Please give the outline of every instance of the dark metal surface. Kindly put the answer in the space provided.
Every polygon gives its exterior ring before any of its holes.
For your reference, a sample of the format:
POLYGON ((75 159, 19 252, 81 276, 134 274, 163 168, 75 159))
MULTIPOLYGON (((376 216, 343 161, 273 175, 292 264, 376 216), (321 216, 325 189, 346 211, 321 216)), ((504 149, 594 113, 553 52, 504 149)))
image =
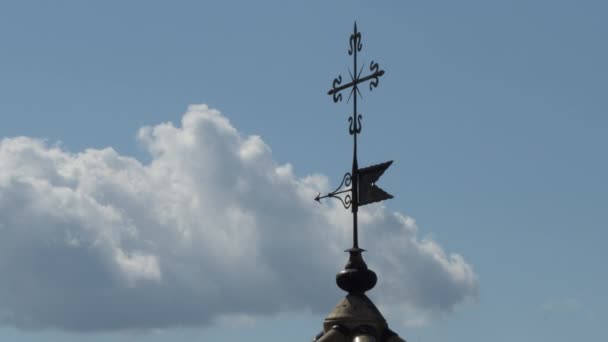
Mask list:
POLYGON ((359 204, 360 206, 393 198, 393 196, 387 193, 382 189, 378 187, 375 183, 392 163, 394 161, 389 161, 380 164, 374 165, 364 168, 358 169, 359 179, 359 204))
POLYGON ((357 57, 362 48, 362 37, 355 22, 353 32, 350 36, 348 54, 353 56, 353 70, 349 70, 350 82, 342 84, 343 79, 341 75, 333 80, 332 87, 328 92, 335 103, 342 101, 342 92, 350 89, 348 99, 353 99, 353 114, 348 118, 349 126, 349 134, 353 136, 353 157, 351 173, 346 173, 340 185, 333 191, 323 196, 319 195, 314 199, 319 201, 324 198, 334 198, 340 200, 346 209, 351 209, 353 216, 353 249, 358 249, 358 220, 357 215, 359 206, 392 198, 394 197, 375 185, 375 183, 387 168, 391 165, 392 161, 360 169, 357 160, 357 135, 361 133, 362 125, 361 126, 362 116, 357 110, 357 97, 362 96, 359 86, 368 82, 370 91, 378 86, 380 78, 385 73, 376 62, 372 61, 369 66, 370 74, 362 76, 363 66, 359 69, 357 57))
POLYGON ((339 272, 336 276, 336 284, 343 290, 351 294, 363 294, 367 291, 372 289, 377 284, 377 276, 374 271, 368 268, 363 259, 362 253, 365 249, 356 248, 352 248, 348 250, 349 254, 349 259, 344 269, 339 272))

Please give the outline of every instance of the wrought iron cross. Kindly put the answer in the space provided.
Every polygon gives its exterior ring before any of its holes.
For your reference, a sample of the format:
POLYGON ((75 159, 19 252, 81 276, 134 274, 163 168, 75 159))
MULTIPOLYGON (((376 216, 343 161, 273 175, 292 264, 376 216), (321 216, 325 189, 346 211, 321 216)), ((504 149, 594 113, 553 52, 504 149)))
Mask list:
POLYGON ((372 73, 362 77, 363 65, 360 70, 357 63, 357 53, 362 50, 361 35, 355 22, 353 32, 350 36, 348 54, 353 56, 353 71, 349 71, 350 81, 342 86, 342 77, 339 76, 333 80, 332 88, 328 93, 335 103, 342 101, 342 91, 350 89, 347 101, 353 98, 353 111, 352 116, 348 118, 350 135, 353 135, 353 154, 352 171, 345 174, 340 185, 333 191, 323 196, 319 195, 314 199, 320 202, 321 199, 330 197, 340 200, 346 209, 351 208, 353 216, 353 247, 350 251, 362 251, 358 246, 358 222, 357 215, 359 206, 392 198, 392 196, 374 184, 390 165, 391 161, 363 168, 358 168, 357 153, 357 135, 361 133, 361 125, 362 115, 357 112, 357 97, 362 95, 358 87, 368 81, 370 91, 379 85, 379 78, 384 75, 384 70, 380 69, 379 64, 371 61, 369 68, 372 73), (343 199, 342 194, 346 194, 343 199))

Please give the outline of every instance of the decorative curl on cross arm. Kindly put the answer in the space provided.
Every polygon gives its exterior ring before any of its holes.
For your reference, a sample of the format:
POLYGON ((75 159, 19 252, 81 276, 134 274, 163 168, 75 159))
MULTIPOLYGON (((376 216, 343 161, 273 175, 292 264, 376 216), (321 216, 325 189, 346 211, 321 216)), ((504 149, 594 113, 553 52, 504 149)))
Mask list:
POLYGON ((349 131, 350 135, 356 134, 360 134, 362 126, 361 124, 362 116, 363 115, 359 114, 357 116, 357 120, 353 120, 352 116, 348 118, 349 124, 349 131))
POLYGON ((340 85, 342 83, 342 79, 341 75, 339 76, 333 80, 332 87, 334 89, 330 90, 331 95, 332 93, 334 103, 336 103, 342 100, 342 94, 338 91, 336 90, 340 85))
POLYGON ((379 69, 379 64, 374 62, 375 61, 371 61, 370 66, 370 71, 372 71, 371 80, 369 85, 370 91, 374 88, 376 88, 379 84, 379 77, 383 75, 384 74, 384 70, 379 69))
POLYGON ((358 51, 359 53, 362 49, 361 37, 361 33, 356 31, 355 27, 355 32, 350 36, 349 43, 349 49, 348 54, 351 56, 356 48, 357 53, 358 51))

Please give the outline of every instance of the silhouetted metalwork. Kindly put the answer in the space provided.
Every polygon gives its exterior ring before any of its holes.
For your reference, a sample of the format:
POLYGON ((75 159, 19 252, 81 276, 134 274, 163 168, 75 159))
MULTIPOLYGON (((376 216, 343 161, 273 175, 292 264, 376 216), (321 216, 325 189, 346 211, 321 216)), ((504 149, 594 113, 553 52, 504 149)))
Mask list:
POLYGON ((318 201, 324 198, 334 198, 340 200, 346 209, 350 208, 353 214, 353 246, 351 250, 363 251, 358 247, 358 222, 357 215, 359 206, 392 198, 394 197, 378 187, 375 183, 390 165, 392 161, 360 169, 357 160, 357 135, 361 133, 362 125, 362 116, 357 110, 357 97, 362 96, 359 86, 369 81, 369 87, 370 91, 378 86, 380 78, 385 73, 376 62, 372 61, 369 66, 370 74, 362 76, 363 66, 359 69, 357 57, 362 48, 362 37, 355 23, 353 32, 350 37, 348 54, 353 56, 353 71, 349 70, 350 82, 342 84, 343 79, 341 75, 333 80, 332 87, 328 92, 335 103, 342 101, 344 91, 349 90, 348 100, 353 99, 353 114, 348 118, 349 126, 349 134, 353 136, 353 155, 352 170, 344 175, 342 182, 335 190, 323 196, 319 195, 314 199, 318 201))
POLYGON ((357 135, 361 133, 361 126, 362 116, 357 110, 357 98, 361 95, 360 86, 368 81, 370 91, 378 86, 380 78, 385 73, 380 68, 379 64, 372 61, 369 66, 370 74, 362 76, 363 68, 358 69, 357 58, 357 53, 362 50, 361 35, 355 23, 354 30, 350 37, 348 54, 353 56, 353 72, 349 70, 350 82, 343 84, 342 75, 333 80, 332 88, 328 93, 336 103, 343 99, 343 91, 349 90, 348 101, 353 98, 353 113, 348 119, 349 124, 348 131, 353 137, 353 155, 352 170, 344 175, 340 184, 335 190, 325 195, 318 194, 315 199, 319 201, 324 198, 332 198, 340 200, 345 208, 351 209, 353 216, 353 247, 347 250, 349 258, 344 268, 336 276, 336 282, 339 287, 348 293, 324 320, 323 331, 314 338, 313 342, 406 342, 390 329, 386 321, 374 303, 366 296, 365 292, 373 288, 377 281, 377 275, 364 263, 362 252, 365 251, 358 246, 357 216, 358 207, 364 205, 389 199, 393 197, 375 184, 392 163, 391 161, 362 168, 358 168, 357 155, 357 135))
POLYGON ((378 187, 375 183, 381 176, 387 168, 391 165, 393 161, 389 161, 383 163, 359 169, 358 171, 359 177, 359 204, 360 206, 393 198, 393 196, 387 193, 382 189, 378 187))
POLYGON ((350 188, 342 190, 340 190, 343 186, 348 187, 351 185, 352 177, 350 173, 346 173, 343 178, 341 184, 333 191, 327 194, 322 196, 320 194, 314 199, 319 202, 321 199, 330 197, 340 200, 344 207, 346 209, 350 208, 351 204, 351 194, 347 194, 352 191, 350 188), (340 195, 344 193, 347 193, 343 199, 340 195))

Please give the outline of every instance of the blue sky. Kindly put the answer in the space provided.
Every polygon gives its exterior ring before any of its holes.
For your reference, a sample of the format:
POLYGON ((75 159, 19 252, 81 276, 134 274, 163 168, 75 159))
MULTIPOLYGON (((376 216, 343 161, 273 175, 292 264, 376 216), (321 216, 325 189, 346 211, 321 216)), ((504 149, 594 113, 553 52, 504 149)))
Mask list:
MULTIPOLYGON (((334 104, 326 94, 334 77, 349 74, 348 38, 355 20, 363 34, 362 62, 378 61, 386 73, 376 90, 364 93, 359 107, 364 117, 359 157, 361 166, 391 159, 396 161, 382 178, 382 187, 396 196, 368 220, 387 230, 368 228, 361 243, 380 278, 376 290, 379 302, 394 295, 381 284, 403 280, 394 290, 400 306, 385 313, 392 328, 410 342, 455 340, 532 341, 599 340, 605 335, 608 277, 605 271, 608 203, 607 66, 605 3, 598 1, 412 1, 376 3, 360 2, 148 2, 22 2, 0 3, 0 137, 5 139, 0 154, 0 232, 19 240, 5 239, 0 261, 3 283, 37 278, 47 291, 33 291, 29 300, 9 286, 0 286, 0 341, 189 341, 194 339, 276 341, 310 339, 321 329, 321 321, 342 296, 332 279, 347 257, 320 248, 348 248, 349 235, 314 228, 317 223, 333 224, 330 215, 342 215, 330 204, 307 203, 297 196, 337 183, 350 166, 351 139, 347 132, 348 103, 334 104), (201 222, 207 233, 232 221, 257 247, 229 250, 235 261, 259 252, 278 285, 274 294, 255 273, 243 278, 260 286, 253 293, 261 299, 247 307, 247 288, 235 289, 213 305, 232 307, 228 319, 220 309, 191 308, 208 316, 211 320, 172 320, 133 309, 124 311, 142 318, 117 328, 111 311, 97 310, 91 330, 74 329, 79 323, 47 302, 80 310, 84 304, 62 292, 62 288, 95 299, 107 286, 129 292, 127 299, 150 294, 168 302, 186 280, 173 287, 164 265, 177 274, 177 262, 194 275, 199 261, 209 273, 192 276, 195 281, 231 281, 243 274, 218 271, 215 263, 195 258, 200 254, 175 249, 176 258, 145 247, 144 242, 162 243, 167 225, 163 218, 189 229, 201 222), (236 165, 234 179, 243 180, 243 188, 256 190, 245 204, 230 198, 220 199, 235 207, 234 215, 218 218, 203 203, 188 214, 153 219, 140 213, 147 205, 192 204, 185 189, 160 182, 164 174, 192 176, 195 197, 205 204, 205 193, 220 194, 213 184, 232 184, 222 167, 236 165), (105 241, 109 244, 91 255, 76 238, 72 255, 57 247, 44 255, 34 242, 66 241, 67 234, 107 233, 113 223, 139 232, 131 237, 105 241), (448 255, 456 253, 464 259, 431 273, 411 271, 427 260, 424 241, 435 243, 448 255), (143 202, 116 185, 126 178, 130 184, 164 184, 169 197, 143 202), (309 223, 292 226, 307 242, 291 241, 289 234, 261 235, 264 230, 246 229, 247 223, 284 224, 299 220, 309 223), (405 234, 390 218, 394 211, 416 220, 413 245, 387 244, 405 234), (282 273, 281 258, 321 275, 308 290, 297 286, 305 280, 282 273), (62 206, 40 200, 74 186, 74 195, 62 206), (267 182, 263 175, 287 163, 292 167, 267 182), (464 281, 453 274, 464 264, 475 272, 464 281), (241 160, 224 159, 220 152, 240 148, 241 160), (116 221, 91 215, 116 208, 116 221), (383 263, 382 255, 398 258, 404 269, 383 263), (178 145, 190 132, 201 145, 178 145), (116 270, 104 263, 107 251, 113 252, 116 270), (279 192, 299 205, 282 207, 279 192), (6 319, 14 311, 35 322, 6 319), (429 289, 419 301, 413 283, 429 289), (150 283, 161 279, 168 291, 157 291, 150 283), (310 254, 310 269, 305 259, 291 258, 293 254, 310 254), (102 272, 120 272, 124 284, 102 272), (45 260, 49 272, 31 266, 45 260), (265 208, 284 212, 275 219, 265 208), (30 198, 24 189, 43 191, 30 198), (192 121, 180 123, 186 112, 192 121), (73 203, 83 212, 72 213, 73 203)), ((209 304, 207 296, 192 290, 179 299, 209 304)), ((122 300, 118 292, 109 292, 110 300, 122 300)), ((93 309, 102 301, 91 299, 93 309)))

